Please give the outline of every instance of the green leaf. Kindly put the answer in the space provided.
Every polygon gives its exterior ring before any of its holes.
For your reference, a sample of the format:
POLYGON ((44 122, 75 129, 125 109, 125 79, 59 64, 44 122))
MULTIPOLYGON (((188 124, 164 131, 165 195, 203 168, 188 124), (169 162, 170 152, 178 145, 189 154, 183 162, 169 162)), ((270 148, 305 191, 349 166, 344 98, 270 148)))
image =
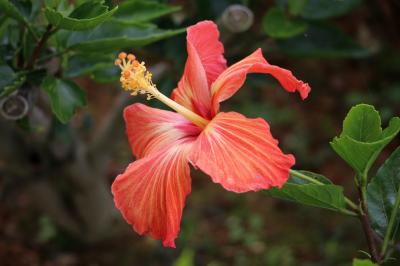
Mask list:
POLYGON ((82 32, 73 32, 69 37, 67 43, 67 47, 72 50, 77 50, 87 52, 95 51, 98 52, 112 52, 129 48, 136 48, 176 35, 185 31, 185 29, 173 30, 162 30, 153 25, 145 24, 128 24, 116 21, 107 21, 93 30, 82 32))
POLYGON ((320 20, 331 18, 343 15, 347 13, 357 6, 363 1, 360 0, 308 0, 301 12, 302 17, 307 19, 320 20))
POLYGON ((26 16, 28 15, 24 9, 22 8, 21 7, 17 1, 1 0, 0 1, 0 7, 1 11, 5 13, 6 15, 11 17, 22 23, 26 24, 27 23, 27 19, 26 16))
MULTIPOLYGON (((27 34, 23 37, 22 41, 23 42, 19 44, 22 45, 22 50, 23 58, 27 59, 28 61, 29 57, 30 59, 37 44, 37 43, 32 35, 28 34, 27 34)), ((36 29, 40 29, 38 26, 36 29)), ((19 41, 21 41, 20 39, 19 41)))
POLYGON ((287 183, 280 189, 278 187, 263 191, 269 195, 281 199, 287 200, 301 204, 338 211, 345 209, 345 200, 342 187, 333 184, 324 176, 305 171, 301 171, 304 175, 310 176, 324 184, 314 184, 294 176, 291 176, 287 183))
POLYGON ((2 39, 5 34, 9 24, 9 20, 11 20, 7 17, 5 16, 0 18, 0 42, 2 42, 2 39))
POLYGON ((87 53, 78 53, 69 58, 67 67, 64 72, 64 76, 70 78, 77 77, 85 75, 89 75, 94 81, 101 83, 106 83, 119 80, 120 76, 120 68, 115 66, 113 63, 116 57, 116 54, 109 54, 87 53))
POLYGON ((135 0, 131 1, 126 1, 120 4, 118 11, 115 14, 113 18, 126 22, 132 23, 133 22, 146 22, 165 15, 178 11, 181 9, 179 6, 171 6, 160 3, 154 1, 144 0, 135 0))
POLYGON ((0 89, 0 99, 9 95, 20 88, 25 82, 26 81, 26 77, 24 73, 22 72, 16 75, 14 79, 10 84, 6 86, 2 89, 0 89))
POLYGON ((36 38, 37 38, 35 31, 34 31, 29 22, 28 19, 31 14, 30 13, 23 4, 18 1, 0 0, 0 10, 6 14, 7 16, 11 17, 24 24, 28 29, 31 34, 36 38))
POLYGON ((37 17, 41 14, 42 2, 40 1, 25 1, 25 2, 29 8, 29 20, 32 22, 30 23, 34 22, 37 17))
POLYGON ((117 6, 111 10, 108 9, 108 6, 103 5, 98 1, 90 1, 84 3, 76 8, 69 16, 66 16, 52 8, 47 7, 45 10, 45 14, 47 19, 49 23, 58 28, 63 29, 74 31, 82 31, 94 28, 109 18, 118 8, 117 6))
POLYGON ((20 88, 25 81, 26 79, 26 74, 25 72, 21 72, 15 73, 9 66, 5 65, 0 65, 0 99, 9 95, 13 92, 20 88))
POLYGON ((361 142, 371 142, 379 140, 382 134, 381 121, 379 114, 373 106, 365 104, 359 104, 352 108, 348 114, 343 122, 343 128, 342 135, 346 135, 352 138, 361 142))
POLYGON ((87 75, 97 70, 107 68, 113 68, 120 69, 117 67, 115 67, 113 63, 116 57, 114 54, 85 53, 79 53, 74 55, 69 58, 67 67, 64 73, 65 77, 71 78, 80 76, 87 75))
MULTIPOLYGON (((368 208, 371 225, 378 235, 384 237, 388 224, 400 186, 400 148, 399 146, 379 169, 376 175, 368 185, 367 190, 368 208)), ((400 213, 398 210, 395 220, 393 230, 393 238, 400 241, 400 213)))
POLYGON ((33 20, 37 15, 39 13, 40 5, 40 1, 19 0, 11 0, 10 3, 15 6, 19 13, 28 21, 33 21, 33 20))
POLYGON ((112 66, 114 67, 107 66, 107 67, 100 68, 91 73, 90 77, 94 80, 99 83, 108 83, 114 81, 116 81, 120 79, 120 69, 116 67, 112 66))
POLYGON ((15 76, 15 72, 7 65, 0 65, 0 90, 9 84, 14 80, 15 76))
POLYGON ((304 21, 291 19, 285 16, 284 12, 282 9, 275 7, 268 10, 266 14, 263 18, 262 25, 265 32, 270 36, 274 38, 289 38, 298 35, 302 33, 307 29, 307 25, 304 21))
POLYGON ((41 84, 44 78, 46 77, 47 73, 46 69, 35 69, 37 70, 33 70, 26 73, 26 79, 30 81, 29 82, 31 85, 39 87, 41 84))
POLYGON ((278 44, 281 51, 287 54, 297 56, 302 56, 322 58, 339 58, 343 57, 360 58, 368 56, 371 53, 338 29, 322 25, 310 25, 304 34, 285 40, 280 40, 278 44))
POLYGON ((396 117, 392 118, 388 127, 384 130, 382 130, 380 116, 373 106, 365 104, 359 104, 352 108, 347 115, 343 123, 343 129, 341 134, 339 137, 335 137, 331 143, 332 148, 361 176, 366 176, 370 168, 382 150, 400 131, 400 118, 396 117))
POLYGON ((303 10, 308 1, 309 0, 289 0, 288 2, 289 12, 294 15, 299 15, 303 10))
POLYGON ((194 264, 194 251, 191 249, 185 248, 177 259, 173 264, 173 266, 193 266, 194 264))
POLYGON ((353 262, 352 266, 377 266, 377 264, 373 263, 371 260, 367 259, 354 259, 353 262))
POLYGON ((85 93, 74 83, 72 81, 66 80, 57 79, 52 76, 47 76, 44 80, 42 84, 42 89, 49 95, 51 106, 53 112, 59 120, 63 123, 67 123, 71 119, 75 112, 78 107, 82 107, 86 105, 86 100, 85 93))
POLYGON ((60 0, 44 0, 44 3, 46 7, 57 8, 58 4, 59 6, 60 0))

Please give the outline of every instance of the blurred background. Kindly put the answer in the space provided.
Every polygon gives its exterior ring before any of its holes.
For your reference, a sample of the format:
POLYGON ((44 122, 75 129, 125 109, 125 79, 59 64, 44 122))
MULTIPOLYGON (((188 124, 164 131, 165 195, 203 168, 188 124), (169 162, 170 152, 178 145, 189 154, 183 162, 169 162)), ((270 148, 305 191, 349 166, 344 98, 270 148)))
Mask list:
MULTIPOLYGON (((130 97, 120 89, 118 82, 118 69, 113 66, 113 57, 121 50, 132 52, 150 68, 159 89, 167 95, 174 89, 183 71, 186 55, 185 33, 181 33, 138 48, 112 50, 109 57, 86 58, 82 56, 70 61, 63 74, 76 82, 84 91, 87 97, 87 105, 79 110, 68 124, 63 124, 51 115, 49 109, 34 101, 26 118, 15 121, 3 115, 0 120, 0 265, 171 265, 180 266, 203 265, 214 266, 237 265, 350 265, 352 258, 364 255, 358 250, 366 250, 366 243, 358 220, 328 211, 301 206, 271 198, 262 193, 234 194, 211 182, 209 177, 192 168, 192 193, 187 199, 176 249, 162 248, 160 241, 138 236, 123 220, 113 204, 110 188, 112 181, 133 159, 124 131, 122 108, 139 100, 154 107, 167 108, 154 100, 147 102, 144 97, 130 97), (91 68, 101 63, 101 67, 91 68)), ((205 19, 214 20, 219 26, 229 66, 261 47, 268 62, 291 70, 295 76, 311 85, 313 91, 304 103, 298 95, 286 93, 273 78, 263 75, 250 75, 242 89, 229 101, 222 105, 223 110, 233 110, 251 117, 262 117, 270 123, 273 135, 280 140, 280 145, 284 152, 294 154, 297 160, 294 168, 320 172, 345 188, 348 197, 355 199, 352 171, 330 148, 329 141, 341 131, 341 123, 351 106, 361 102, 372 104, 379 110, 385 127, 390 117, 400 114, 400 2, 372 0, 242 0, 177 0, 173 1, 160 1, 160 13, 152 22, 162 29, 181 29, 205 19)), ((400 144, 398 137, 383 153, 380 163, 400 144)), ((114 16, 127 20, 142 13, 121 11, 114 16)), ((108 6, 122 5, 121 1, 105 1, 108 6)), ((46 68, 55 68, 60 62, 51 60, 46 68)))

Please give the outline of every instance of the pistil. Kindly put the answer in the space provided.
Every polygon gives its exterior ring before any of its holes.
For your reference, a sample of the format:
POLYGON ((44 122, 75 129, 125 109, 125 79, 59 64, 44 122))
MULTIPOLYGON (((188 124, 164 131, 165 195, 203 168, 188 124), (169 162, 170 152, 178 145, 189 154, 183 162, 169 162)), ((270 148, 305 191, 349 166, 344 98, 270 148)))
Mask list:
POLYGON ((155 98, 162 102, 201 128, 205 128, 209 121, 176 102, 164 95, 157 89, 155 84, 152 81, 152 75, 146 68, 144 62, 139 63, 133 54, 127 54, 123 52, 119 54, 119 59, 115 60, 115 64, 121 68, 121 76, 120 81, 122 86, 125 91, 128 91, 134 96, 141 94, 147 95, 147 100, 155 98))

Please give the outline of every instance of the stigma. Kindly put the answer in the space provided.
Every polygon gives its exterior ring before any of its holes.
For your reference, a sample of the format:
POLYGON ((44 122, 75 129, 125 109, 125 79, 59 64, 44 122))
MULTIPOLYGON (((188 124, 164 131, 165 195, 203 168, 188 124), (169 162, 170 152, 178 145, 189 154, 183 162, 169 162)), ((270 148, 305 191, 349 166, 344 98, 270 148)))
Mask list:
POLYGON ((121 52, 118 56, 118 59, 115 60, 115 65, 119 66, 121 70, 121 75, 120 79, 121 85, 124 90, 129 92, 133 96, 140 94, 147 95, 147 100, 155 98, 158 91, 152 81, 152 74, 147 70, 144 62, 139 62, 133 54, 126 54, 125 52, 121 52))

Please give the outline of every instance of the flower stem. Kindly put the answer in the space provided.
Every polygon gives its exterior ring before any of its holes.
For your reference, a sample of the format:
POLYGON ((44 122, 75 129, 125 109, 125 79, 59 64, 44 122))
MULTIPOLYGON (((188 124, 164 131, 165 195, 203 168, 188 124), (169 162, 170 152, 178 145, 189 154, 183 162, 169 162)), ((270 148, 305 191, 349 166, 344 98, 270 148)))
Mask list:
MULTIPOLYGON (((289 171, 291 175, 295 176, 302 179, 310 182, 315 184, 322 185, 326 185, 320 181, 316 180, 316 179, 306 175, 296 170, 294 170, 290 169, 289 171)), ((346 197, 344 197, 346 204, 351 208, 356 211, 358 211, 358 209, 357 205, 348 198, 346 197)), ((345 210, 346 212, 350 212, 346 214, 356 215, 357 214, 351 211, 345 210)))
POLYGON ((393 229, 394 223, 396 219, 397 213, 400 207, 400 187, 397 192, 396 200, 392 210, 387 228, 385 234, 384 238, 381 252, 381 256, 384 257, 387 251, 393 229))

